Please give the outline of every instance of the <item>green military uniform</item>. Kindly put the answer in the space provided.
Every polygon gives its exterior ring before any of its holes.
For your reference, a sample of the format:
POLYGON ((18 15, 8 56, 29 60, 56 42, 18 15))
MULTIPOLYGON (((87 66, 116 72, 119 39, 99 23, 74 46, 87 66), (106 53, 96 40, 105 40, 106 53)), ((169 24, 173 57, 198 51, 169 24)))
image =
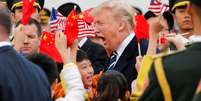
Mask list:
MULTIPOLYGON (((166 78, 170 88, 172 100, 175 101, 191 101, 193 96, 194 96, 196 89, 201 77, 201 63, 199 59, 201 59, 201 42, 197 43, 192 44, 187 50, 182 51, 175 54, 168 55, 160 57, 156 57, 162 59, 162 63, 166 78)), ((140 97, 139 101, 164 101, 164 99, 162 91, 157 78, 155 69, 155 65, 152 65, 152 67, 149 76, 149 85, 142 96, 140 97)))
MULTIPOLYGON (((149 74, 149 85, 146 89, 142 95, 138 100, 141 101, 192 101, 193 98, 196 91, 196 89, 201 77, 201 60, 200 62, 201 56, 201 38, 198 40, 194 41, 194 43, 185 50, 173 54, 165 55, 160 56, 153 58, 153 62, 149 74), (161 71, 157 70, 161 69, 161 71)), ((174 4, 171 6, 171 10, 174 11, 176 7, 183 6, 189 4, 189 1, 185 0, 170 0, 170 4, 174 4), (171 2, 174 1, 174 3, 171 2)), ((191 0, 197 2, 201 5, 201 1, 199 0, 191 0)))
MULTIPOLYGON (((12 12, 14 13, 15 9, 18 8, 22 8, 23 3, 22 0, 8 0, 6 1, 8 9, 12 12)), ((35 7, 40 11, 43 7, 44 5, 44 0, 35 0, 34 4, 32 5, 35 7)))

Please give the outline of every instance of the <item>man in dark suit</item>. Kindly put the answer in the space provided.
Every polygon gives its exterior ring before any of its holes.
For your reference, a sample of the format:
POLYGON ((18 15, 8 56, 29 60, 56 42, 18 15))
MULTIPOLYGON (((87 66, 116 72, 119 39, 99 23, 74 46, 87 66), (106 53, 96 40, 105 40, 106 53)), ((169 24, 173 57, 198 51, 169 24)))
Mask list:
MULTIPOLYGON (((82 50, 86 52, 92 64, 94 70, 94 74, 98 74, 98 73, 106 68, 108 62, 108 58, 107 53, 104 47, 91 41, 92 40, 86 37, 83 37, 78 40, 79 42, 79 46, 82 50)), ((76 6, 76 10, 77 14, 81 13, 81 8, 75 3, 66 3, 64 4, 59 7, 58 6, 58 11, 64 16, 68 16, 68 15, 72 9, 73 9, 75 5, 76 6)))
MULTIPOLYGON (((107 70, 116 70, 124 74, 128 81, 129 88, 131 86, 131 82, 137 77, 137 72, 135 68, 136 58, 139 55, 138 50, 138 42, 134 32, 133 31, 134 26, 133 15, 134 15, 132 10, 133 10, 131 6, 120 0, 108 0, 99 6, 95 8, 93 12, 94 18, 95 29, 97 34, 102 34, 105 40, 106 44, 109 49, 113 51, 110 60, 107 70)), ((144 54, 146 50, 147 49, 142 48, 141 53, 144 54)), ((145 47, 146 48, 147 43, 146 45, 144 42, 141 45, 141 47, 145 47)))
POLYGON ((46 77, 43 71, 37 66, 33 64, 20 55, 12 48, 11 43, 7 40, 9 40, 9 35, 11 27, 11 21, 9 16, 5 9, 0 9, 0 101, 51 101, 51 95, 50 86, 46 77))
MULTIPOLYGON (((153 63, 149 76, 149 84, 144 93, 139 100, 140 101, 163 101, 169 99, 168 101, 191 101, 194 95, 199 82, 201 78, 201 63, 199 59, 201 59, 201 31, 200 27, 201 21, 201 1, 199 0, 189 0, 190 2, 188 5, 188 11, 191 16, 192 16, 194 29, 194 37, 190 38, 190 40, 194 43, 185 50, 174 54, 171 54, 163 56, 156 57, 154 60, 155 64, 158 60, 158 63, 154 65, 153 63), (163 76, 162 75, 158 76, 155 74, 164 74, 163 80, 159 78, 163 76), (160 72, 157 72, 157 68, 161 69, 164 73, 160 72), (165 81, 166 82, 161 83, 161 81, 165 81), (161 67, 156 67, 159 66, 161 67)), ((158 22, 155 22, 156 25, 158 25, 158 22)))

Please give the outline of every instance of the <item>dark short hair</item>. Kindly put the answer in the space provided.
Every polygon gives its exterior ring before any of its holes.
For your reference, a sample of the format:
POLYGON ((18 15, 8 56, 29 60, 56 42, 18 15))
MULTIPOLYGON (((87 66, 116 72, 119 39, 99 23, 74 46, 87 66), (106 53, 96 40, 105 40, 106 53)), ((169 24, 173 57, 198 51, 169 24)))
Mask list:
POLYGON ((87 53, 80 49, 78 50, 77 51, 77 55, 76 62, 82 62, 84 60, 89 60, 88 55, 86 54, 87 53))
POLYGON ((59 74, 58 71, 57 65, 55 61, 46 55, 39 53, 35 53, 37 54, 33 54, 26 57, 28 60, 34 63, 40 67, 41 67, 41 68, 45 73, 48 79, 50 84, 54 84, 52 83, 57 79, 59 74))
POLYGON ((147 20, 153 17, 157 17, 156 16, 152 11, 147 11, 144 15, 145 19, 147 20))
POLYGON ((143 15, 143 13, 141 9, 137 7, 133 6, 134 9, 136 10, 138 15, 143 15))
POLYGON ((98 95, 95 99, 95 101, 118 101, 118 99, 120 99, 124 101, 124 97, 126 93, 128 90, 128 85, 127 80, 123 74, 117 71, 111 70, 106 72, 102 75, 102 76, 98 82, 97 87, 97 91, 98 95))
MULTIPOLYGON (((170 13, 172 12, 166 11, 163 13, 163 17, 167 20, 168 28, 169 31, 173 29, 174 27, 174 19, 172 14, 170 13)), ((147 11, 149 12, 146 12, 144 16, 146 20, 147 20, 153 17, 154 17, 158 16, 156 15, 151 11, 147 11)))
POLYGON ((66 3, 60 6, 60 8, 59 6, 57 10, 64 16, 67 17, 74 8, 75 5, 76 7, 76 13, 79 14, 81 13, 81 9, 79 5, 75 3, 71 2, 67 3, 66 3))
POLYGON ((4 9, 0 9, 0 26, 4 28, 7 34, 9 35, 11 31, 12 25, 10 17, 8 10, 4 9))
MULTIPOLYGON (((34 24, 35 25, 37 29, 37 33, 38 37, 40 37, 42 32, 41 24, 36 20, 32 18, 31 17, 28 24, 30 25, 34 24)), ((21 24, 21 20, 17 22, 15 26, 16 27, 17 27, 21 24)))

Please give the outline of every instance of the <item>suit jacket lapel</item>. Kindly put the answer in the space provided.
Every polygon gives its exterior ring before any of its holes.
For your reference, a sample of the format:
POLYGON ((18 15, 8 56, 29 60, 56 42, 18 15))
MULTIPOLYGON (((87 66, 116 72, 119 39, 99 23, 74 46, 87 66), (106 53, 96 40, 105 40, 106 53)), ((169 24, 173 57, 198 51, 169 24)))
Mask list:
POLYGON ((137 40, 135 36, 125 49, 123 53, 121 55, 115 66, 115 70, 122 71, 124 70, 122 69, 126 69, 125 68, 128 64, 130 59, 131 62, 132 60, 135 61, 133 58, 133 56, 137 56, 138 54, 137 40))

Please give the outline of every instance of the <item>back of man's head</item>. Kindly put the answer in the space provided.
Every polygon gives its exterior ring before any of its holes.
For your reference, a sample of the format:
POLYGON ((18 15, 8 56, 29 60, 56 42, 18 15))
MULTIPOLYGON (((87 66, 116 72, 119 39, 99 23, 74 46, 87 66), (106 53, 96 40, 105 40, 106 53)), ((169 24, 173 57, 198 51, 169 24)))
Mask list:
POLYGON ((0 34, 4 33, 8 35, 9 36, 11 30, 12 24, 11 26, 11 21, 9 13, 6 9, 0 9, 0 34))
POLYGON ((38 54, 33 54, 26 57, 26 58, 40 67, 41 67, 42 71, 43 69, 48 79, 50 84, 53 84, 54 82, 57 78, 59 74, 58 73, 58 69, 56 64, 54 60, 47 56, 43 54, 40 54, 36 53, 38 54))

